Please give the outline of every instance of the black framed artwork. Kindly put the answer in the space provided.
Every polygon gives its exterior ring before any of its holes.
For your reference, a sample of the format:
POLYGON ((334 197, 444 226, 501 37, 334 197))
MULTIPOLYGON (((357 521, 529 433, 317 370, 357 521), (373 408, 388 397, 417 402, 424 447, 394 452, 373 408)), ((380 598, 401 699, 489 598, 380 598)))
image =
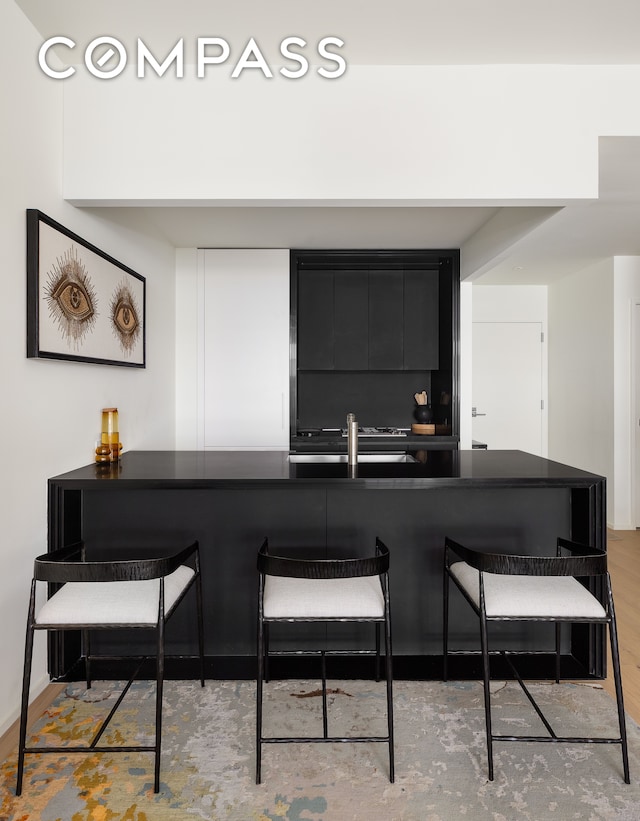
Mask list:
POLYGON ((73 361, 143 368, 146 363, 145 324, 146 279, 37 209, 27 209, 27 357, 73 361))

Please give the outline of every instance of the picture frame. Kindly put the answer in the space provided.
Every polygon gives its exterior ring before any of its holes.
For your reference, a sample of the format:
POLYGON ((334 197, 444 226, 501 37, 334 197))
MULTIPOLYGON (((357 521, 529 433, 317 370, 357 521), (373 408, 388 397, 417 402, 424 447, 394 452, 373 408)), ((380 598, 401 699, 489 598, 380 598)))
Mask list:
POLYGON ((142 276, 37 209, 27 209, 27 358, 52 359, 139 368, 146 368, 146 279, 142 276))

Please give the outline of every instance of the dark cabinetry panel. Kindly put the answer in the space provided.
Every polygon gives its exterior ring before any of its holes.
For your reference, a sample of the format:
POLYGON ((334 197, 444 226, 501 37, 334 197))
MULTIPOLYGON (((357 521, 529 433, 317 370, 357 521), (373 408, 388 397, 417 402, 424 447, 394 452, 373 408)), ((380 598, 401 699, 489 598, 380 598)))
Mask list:
POLYGON ((305 269, 298 277, 297 320, 297 364, 299 370, 430 370, 439 368, 439 331, 438 270, 406 270, 400 269, 340 270, 305 269))
MULTIPOLYGON (((266 535, 277 548, 291 549, 302 545, 323 549, 326 545, 326 491, 322 488, 255 489, 247 486, 236 489, 197 490, 133 489, 103 493, 86 492, 84 498, 82 530, 93 559, 124 558, 150 548, 157 553, 162 545, 173 546, 198 539, 200 543, 205 605, 205 653, 211 656, 250 655, 255 652, 257 574, 256 569, 257 551, 266 535), (112 527, 115 517, 119 527, 112 527)), ((193 626, 195 622, 195 600, 191 594, 188 606, 178 610, 167 626, 167 651, 171 654, 193 653, 193 626)), ((98 654, 117 653, 123 642, 116 632, 96 631, 92 636, 92 650, 98 654)), ((128 639, 131 646, 144 644, 144 652, 152 652, 154 637, 144 631, 132 631, 128 639)))
POLYGON ((403 366, 405 370, 437 369, 439 365, 439 313, 440 309, 439 292, 439 272, 432 270, 407 270, 404 275, 403 297, 404 301, 404 353, 403 366))
MULTIPOLYGON (((361 544, 370 544, 378 535, 391 551, 390 588, 394 636, 394 654, 427 656, 442 653, 442 553, 445 536, 449 536, 477 549, 487 549, 487 545, 499 544, 506 551, 539 554, 541 545, 554 545, 557 535, 570 533, 571 491, 565 488, 552 488, 483 490, 459 488, 388 492, 343 489, 329 489, 327 496, 327 536, 329 544, 338 542, 356 550, 361 544)), ((553 645, 553 626, 534 627, 514 621, 497 629, 493 640, 503 648, 526 645, 531 652, 545 650, 553 645)), ((451 616, 454 649, 472 651, 478 648, 477 621, 469 608, 460 605, 452 593, 455 609, 451 616)))
POLYGON ((318 271, 309 271, 307 276, 301 278, 298 284, 298 329, 297 342, 299 367, 307 369, 334 369, 334 277, 332 271, 320 270, 318 271))
POLYGON ((404 270, 379 270, 369 272, 369 320, 368 324, 369 368, 373 370, 403 370, 404 304, 404 270))
POLYGON ((360 270, 348 270, 334 275, 334 295, 333 314, 335 355, 334 360, 335 370, 363 370, 369 368, 369 346, 367 332, 369 318, 368 297, 368 272, 360 270))

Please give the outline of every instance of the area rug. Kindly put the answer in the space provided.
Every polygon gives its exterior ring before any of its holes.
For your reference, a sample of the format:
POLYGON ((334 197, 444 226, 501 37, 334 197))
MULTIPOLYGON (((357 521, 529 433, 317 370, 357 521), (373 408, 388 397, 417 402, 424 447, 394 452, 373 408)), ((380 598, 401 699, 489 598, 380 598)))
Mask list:
MULTIPOLYGON (((208 681, 203 690, 197 682, 168 681, 166 687, 160 793, 153 794, 153 758, 151 754, 28 755, 22 798, 14 796, 16 760, 14 755, 1 765, 0 820, 5 821, 238 821, 447 821, 487 819, 494 821, 569 819, 640 819, 640 729, 629 720, 631 785, 624 785, 619 745, 496 744, 494 782, 488 782, 482 692, 480 682, 395 682, 396 782, 389 783, 386 744, 275 744, 264 748, 262 785, 255 786, 255 686, 252 682, 208 681)), ((616 717, 614 700, 598 685, 537 683, 531 688, 559 734, 615 735, 616 717)), ((69 685, 33 727, 33 742, 56 745, 88 738, 117 696, 118 682, 96 682, 90 691, 77 684, 69 685)), ((330 682, 329 733, 365 735, 385 733, 385 694, 383 682, 330 682)), ((265 730, 272 735, 319 735, 321 705, 316 682, 298 681, 266 684, 265 730)), ((154 714, 154 686, 148 682, 136 682, 118 711, 109 735, 109 743, 126 744, 152 738, 154 714)), ((515 683, 494 683, 495 731, 543 733, 537 717, 515 683)))

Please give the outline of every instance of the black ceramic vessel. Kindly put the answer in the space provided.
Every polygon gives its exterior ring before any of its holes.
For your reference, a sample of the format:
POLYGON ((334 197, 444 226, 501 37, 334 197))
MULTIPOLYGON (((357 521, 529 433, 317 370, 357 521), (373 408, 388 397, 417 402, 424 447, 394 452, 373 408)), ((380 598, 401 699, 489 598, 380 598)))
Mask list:
POLYGON ((414 412, 414 417, 419 424, 428 424, 433 422, 434 417, 433 410, 431 405, 416 405, 414 412))

